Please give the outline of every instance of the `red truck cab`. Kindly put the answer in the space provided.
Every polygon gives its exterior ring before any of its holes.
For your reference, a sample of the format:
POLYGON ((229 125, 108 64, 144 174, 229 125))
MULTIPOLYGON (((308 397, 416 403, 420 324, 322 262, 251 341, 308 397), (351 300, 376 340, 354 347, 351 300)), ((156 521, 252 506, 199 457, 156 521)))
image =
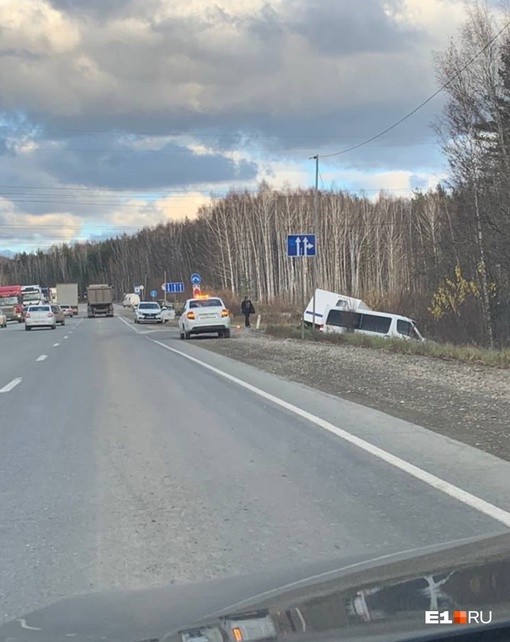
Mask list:
POLYGON ((17 321, 18 323, 22 323, 24 319, 23 314, 23 309, 21 287, 20 285, 0 286, 0 309, 6 316, 8 321, 17 321))

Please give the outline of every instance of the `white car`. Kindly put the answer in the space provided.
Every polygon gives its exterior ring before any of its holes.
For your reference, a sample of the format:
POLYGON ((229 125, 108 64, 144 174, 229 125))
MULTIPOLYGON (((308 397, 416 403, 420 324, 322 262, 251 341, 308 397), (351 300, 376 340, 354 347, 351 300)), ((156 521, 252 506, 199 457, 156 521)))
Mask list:
POLYGON ((71 306, 67 304, 59 304, 63 312, 65 317, 73 317, 74 314, 71 306))
POLYGON ((135 317, 134 322, 137 323, 149 322, 162 324, 163 322, 161 309, 158 303, 154 302, 140 302, 135 309, 135 317))
POLYGON ((188 339, 195 334, 200 334, 217 333, 220 338, 230 338, 230 314, 228 310, 221 299, 217 297, 202 297, 187 300, 179 320, 180 339, 188 339))
POLYGON ((29 305, 25 314, 25 330, 28 331, 35 327, 47 327, 52 329, 56 329, 57 319, 55 314, 52 309, 52 306, 48 304, 43 304, 39 305, 29 305))
POLYGON ((0 328, 6 328, 7 326, 7 317, 0 309, 0 328))
POLYGON ((175 320, 176 316, 175 310, 172 304, 167 304, 166 306, 162 306, 161 311, 162 309, 162 318, 164 323, 167 323, 168 321, 175 320))

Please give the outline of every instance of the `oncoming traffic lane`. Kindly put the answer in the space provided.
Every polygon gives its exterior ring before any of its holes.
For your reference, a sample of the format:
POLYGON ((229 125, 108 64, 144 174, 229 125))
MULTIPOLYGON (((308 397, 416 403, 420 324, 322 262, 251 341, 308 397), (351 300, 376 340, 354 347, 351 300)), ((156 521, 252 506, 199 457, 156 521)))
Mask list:
POLYGON ((26 332, 24 323, 20 324, 12 322, 8 323, 7 327, 0 331, 1 366, 0 373, 0 392, 4 394, 21 390, 26 379, 33 372, 39 376, 43 372, 47 372, 46 368, 54 366, 52 355, 62 344, 64 335, 71 338, 73 332, 80 326, 82 319, 77 317, 68 319, 65 328, 58 325, 55 331, 47 331, 46 328, 36 329, 31 332, 26 332))

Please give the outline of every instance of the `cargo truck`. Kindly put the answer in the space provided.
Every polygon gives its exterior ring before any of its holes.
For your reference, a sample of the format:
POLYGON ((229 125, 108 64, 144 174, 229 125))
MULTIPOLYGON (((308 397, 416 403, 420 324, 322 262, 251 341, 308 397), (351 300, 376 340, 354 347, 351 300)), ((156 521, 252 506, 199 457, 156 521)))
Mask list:
POLYGON ((21 287, 20 285, 12 285, 8 286, 0 286, 0 314, 4 314, 6 318, 6 321, 16 321, 19 323, 23 323, 23 311, 21 287))
POLYGON ((87 286, 87 314, 89 318, 103 316, 111 317, 114 315, 113 300, 113 289, 111 286, 104 284, 96 284, 87 286))
POLYGON ((78 314, 78 283, 56 283, 56 303, 61 304, 68 304, 71 308, 73 312, 73 316, 78 314))

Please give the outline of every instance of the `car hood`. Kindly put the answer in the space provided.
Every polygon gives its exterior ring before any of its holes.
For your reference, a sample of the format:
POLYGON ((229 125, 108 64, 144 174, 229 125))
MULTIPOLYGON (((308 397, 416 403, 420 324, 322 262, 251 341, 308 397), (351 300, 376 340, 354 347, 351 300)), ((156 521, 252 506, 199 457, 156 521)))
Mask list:
POLYGON ((345 558, 334 563, 325 561, 300 567, 242 577, 228 578, 197 584, 172 585, 140 591, 110 591, 67 599, 0 626, 0 641, 21 642, 102 640, 109 642, 241 642, 267 640, 291 642, 312 639, 370 640, 374 641, 424 639, 424 634, 437 636, 440 631, 457 632, 463 625, 425 625, 425 611, 482 610, 486 619, 490 611, 493 623, 510 620, 510 534, 485 539, 475 539, 371 559, 360 557, 345 558))

